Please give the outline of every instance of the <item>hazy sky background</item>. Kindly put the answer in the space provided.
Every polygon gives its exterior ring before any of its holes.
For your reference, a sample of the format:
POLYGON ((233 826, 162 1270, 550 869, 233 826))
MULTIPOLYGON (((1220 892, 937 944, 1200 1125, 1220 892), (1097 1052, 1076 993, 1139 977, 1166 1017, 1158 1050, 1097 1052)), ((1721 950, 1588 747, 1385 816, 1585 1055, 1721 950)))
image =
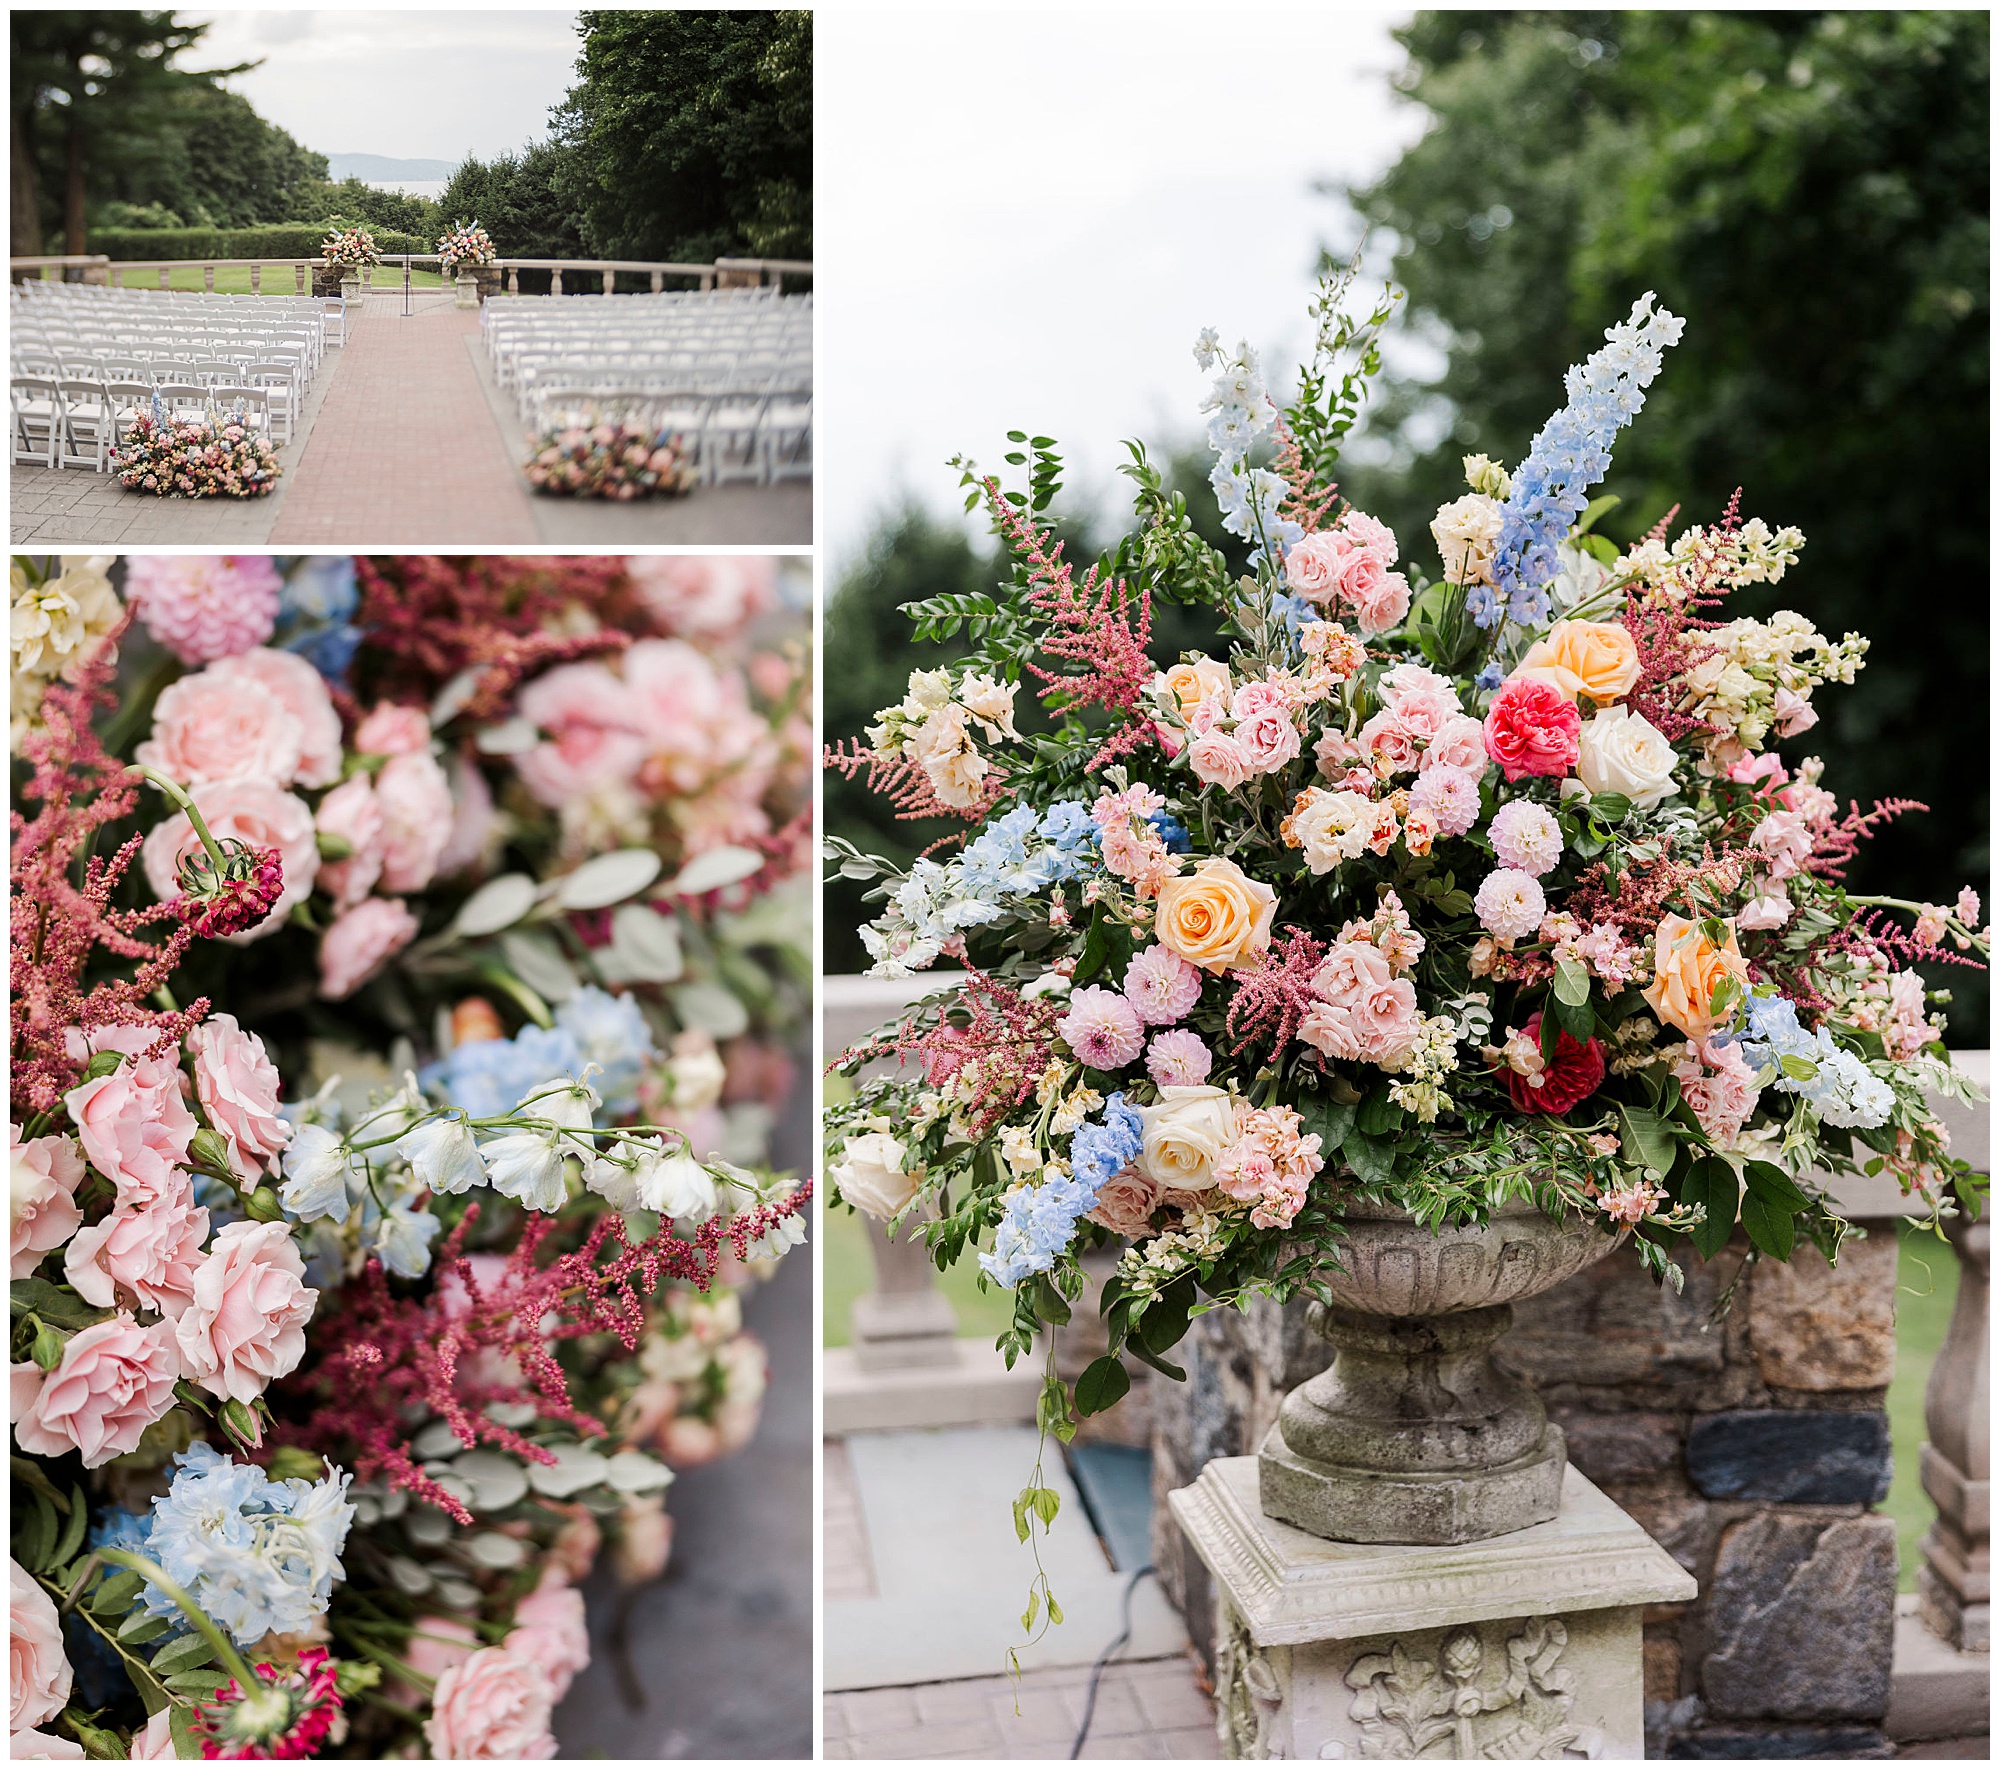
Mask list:
POLYGON ((1311 336, 1304 314, 1318 249, 1340 212, 1312 189, 1316 179, 1367 180, 1419 134, 1422 119, 1387 84, 1402 56, 1388 32, 1406 13, 1144 9, 1055 14, 823 10, 817 16, 818 163, 815 226, 820 333, 818 478, 831 584, 857 557, 880 518, 910 496, 940 512, 958 512, 963 496, 944 460, 958 449, 999 470, 1009 428, 1055 436, 1071 466, 1070 484, 1087 496, 1118 497, 1124 436, 1167 445, 1196 434, 1205 384, 1190 349, 1203 324, 1263 349, 1271 367, 1293 363, 1311 336))
POLYGON ((400 158, 438 158, 456 163, 468 153, 485 158, 516 150, 547 135, 547 114, 570 90, 578 45, 573 12, 523 11, 485 5, 457 10, 382 11, 192 10, 184 16, 213 21, 208 37, 180 64, 197 69, 263 58, 264 66, 231 82, 265 118, 323 154, 365 152, 400 158))

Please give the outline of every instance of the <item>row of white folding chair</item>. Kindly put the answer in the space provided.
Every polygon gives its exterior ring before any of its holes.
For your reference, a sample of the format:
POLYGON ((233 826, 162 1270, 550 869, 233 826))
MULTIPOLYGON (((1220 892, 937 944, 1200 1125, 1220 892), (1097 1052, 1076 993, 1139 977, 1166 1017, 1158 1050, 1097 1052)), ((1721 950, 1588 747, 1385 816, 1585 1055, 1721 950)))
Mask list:
POLYGON ((219 358, 148 357, 138 356, 90 358, 68 352, 51 356, 25 350, 15 353, 14 372, 20 375, 99 381, 124 381, 148 385, 187 382, 209 385, 265 385, 282 382, 286 429, 302 403, 310 380, 301 347, 267 348, 261 352, 246 351, 219 358))
POLYGON ((292 325, 276 325, 267 327, 199 328, 164 326, 135 326, 105 330, 78 328, 13 328, 15 344, 58 350, 79 350, 87 354, 120 354, 129 346, 186 354, 221 354, 241 349, 254 352, 299 345, 316 365, 315 328, 292 325))
POLYGON ((526 369, 548 361, 585 359, 606 362, 680 354, 701 362, 723 361, 749 356, 768 356, 786 360, 811 357, 811 339, 756 334, 698 338, 604 339, 544 337, 514 342, 494 357, 496 379, 502 386, 516 383, 526 369))
POLYGON ((699 481, 710 486, 740 481, 764 484, 812 475, 812 397, 807 393, 678 393, 637 386, 547 389, 536 405, 544 429, 584 428, 607 418, 628 418, 660 433, 675 435, 691 448, 699 481))
POLYGON ((712 399, 748 393, 760 396, 779 394, 794 398, 810 398, 813 390, 811 373, 779 368, 748 373, 733 369, 688 371, 631 364, 611 365, 571 362, 552 364, 523 378, 516 403, 524 422, 540 428, 550 391, 604 390, 641 391, 654 395, 712 399))
POLYGON ((110 452, 125 440, 139 416, 157 411, 170 420, 191 417, 230 418, 271 437, 279 408, 274 389, 255 386, 210 387, 192 383, 161 385, 19 377, 10 382, 11 460, 56 468, 82 466, 101 473, 109 470, 110 452))

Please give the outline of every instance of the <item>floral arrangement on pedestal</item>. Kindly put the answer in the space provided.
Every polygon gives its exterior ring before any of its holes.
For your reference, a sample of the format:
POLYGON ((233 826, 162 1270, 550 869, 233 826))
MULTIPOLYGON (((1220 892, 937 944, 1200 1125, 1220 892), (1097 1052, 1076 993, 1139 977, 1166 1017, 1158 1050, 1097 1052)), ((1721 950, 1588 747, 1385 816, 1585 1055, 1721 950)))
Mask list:
POLYGON ((809 677, 796 596, 768 560, 177 558, 127 560, 121 599, 104 558, 14 564, 12 922, 12 1757, 552 1757, 551 1710, 591 1654, 579 1586, 606 1545, 622 1580, 654 1578, 669 1555, 673 1472, 737 1450, 755 1430, 766 1368, 739 1299, 802 1235, 811 1187, 771 1170, 766 1146, 809 995, 809 677))
POLYGON ((328 269, 344 273, 357 273, 362 268, 376 266, 382 261, 371 232, 365 226, 356 225, 349 227, 332 227, 322 245, 322 256, 328 269))
POLYGON ((489 234, 474 220, 468 223, 462 220, 454 224, 439 237, 436 248, 442 261, 444 274, 448 278, 460 270, 490 266, 497 261, 497 249, 489 234))
POLYGON ((589 425, 569 424, 546 429, 535 442, 525 471, 534 490, 551 495, 626 501, 654 495, 684 495, 695 487, 698 471, 680 435, 621 420, 604 420, 589 425))
POLYGON ((111 452, 110 465, 124 489, 166 498, 259 497, 271 493, 282 473, 279 456, 267 436, 248 425, 239 413, 216 412, 198 419, 173 418, 164 412, 156 396, 153 412, 138 414, 126 436, 111 452))
MULTIPOLYGON (((1332 472, 1365 393, 1389 299, 1361 318, 1344 309, 1351 273, 1321 285, 1315 352, 1290 403, 1274 400, 1252 351, 1197 341, 1225 526, 1253 548, 1251 575, 1234 578, 1135 443, 1138 529, 1081 576, 1041 523, 1061 473, 1049 439, 1013 435, 1023 490, 959 462, 1013 564, 1004 590, 909 605, 919 639, 964 641, 963 660, 912 675, 907 696, 827 764, 866 777, 909 817, 957 816, 968 828, 902 872, 837 841, 833 858, 885 905, 862 935, 885 978, 954 959, 961 974, 841 1060, 845 1072, 894 1056, 902 1072, 863 1080, 830 1117, 829 1170, 843 1200, 883 1218, 921 1218, 939 1266, 968 1257, 1015 1298, 1010 1360, 1083 1294, 1085 1249, 1128 1243, 1099 1299, 1110 1347, 1069 1390, 1050 1371, 1040 1418, 1060 1434, 1125 1393, 1124 1353, 1162 1370, 1194 1313, 1263 1295, 1329 1297, 1348 1206, 1396 1207, 1435 1231, 1522 1202, 1629 1234, 1648 1268, 1677 1283, 1676 1241, 1709 1256, 1742 1225, 1756 1257, 1784 1260, 1804 1241, 1835 1257, 1846 1230, 1816 1175, 1886 1168, 1933 1220, 1979 1184, 1949 1153, 1926 1096, 1972 1097, 1943 1050, 1938 991, 1915 968, 1988 951, 1976 892, 1943 906, 1850 894, 1842 865, 1908 801, 1842 809, 1812 756, 1786 761, 1772 746, 1814 726, 1817 690, 1854 679, 1866 640, 1825 638, 1800 614, 1728 619, 1730 592, 1789 578, 1804 538, 1728 508, 1675 532, 1670 517, 1623 549, 1596 532, 1611 499, 1589 497, 1683 325, 1644 296, 1568 380, 1566 399, 1515 470, 1469 456, 1466 493, 1437 512, 1421 565, 1391 530, 1341 498, 1332 472), (1227 649, 1156 659, 1150 622, 1161 603, 1212 608, 1227 649), (1024 680, 1040 702, 1039 728, 1025 728, 1024 680)), ((1020 1534, 1056 1500, 1037 1480, 1016 1505, 1020 1534)))

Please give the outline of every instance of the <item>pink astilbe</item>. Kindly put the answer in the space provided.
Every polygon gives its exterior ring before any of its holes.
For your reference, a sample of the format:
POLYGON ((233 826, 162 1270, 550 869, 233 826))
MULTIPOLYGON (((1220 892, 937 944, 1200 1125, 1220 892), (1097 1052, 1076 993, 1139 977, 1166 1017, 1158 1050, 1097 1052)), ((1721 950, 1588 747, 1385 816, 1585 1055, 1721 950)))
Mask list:
POLYGON ((473 1205, 436 1252, 433 1289, 420 1299, 392 1292, 379 1261, 372 1260, 343 1293, 342 1309, 321 1323, 314 1361, 285 1382, 318 1393, 319 1402, 304 1426, 279 1435, 343 1460, 365 1481, 380 1477, 470 1525, 471 1512, 420 1468, 410 1452, 411 1418, 434 1413, 468 1446, 483 1443, 534 1463, 553 1464, 554 1454, 491 1417, 490 1404, 529 1402, 541 1420, 563 1423, 583 1437, 603 1435, 604 1423, 575 1402, 551 1343, 607 1333, 635 1352, 646 1327, 645 1301, 671 1279, 708 1289, 724 1259, 746 1260, 750 1245, 782 1220, 804 1211, 814 1188, 808 1179, 782 1199, 690 1231, 666 1221, 645 1241, 630 1242, 620 1213, 601 1212, 577 1248, 540 1265, 537 1256, 558 1222, 530 1213, 496 1283, 482 1288, 463 1247, 480 1211, 473 1205))
POLYGON ((888 797, 901 821, 950 816, 975 824, 984 819, 996 804, 1013 790, 1001 784, 991 771, 985 778, 978 798, 964 807, 952 807, 941 800, 923 766, 910 756, 878 753, 851 739, 842 744, 826 746, 822 758, 823 766, 852 780, 865 771, 869 790, 888 797))
POLYGON ((1871 812, 1862 812, 1857 801, 1850 801, 1849 813, 1837 823, 1830 819, 1814 827, 1812 852, 1805 869, 1822 878, 1838 879, 1844 876, 1847 863, 1853 859, 1862 841, 1873 838, 1880 827, 1903 813, 1928 811, 1928 806, 1915 800, 1895 798, 1877 801, 1871 812))
MULTIPOLYGON (((1714 651, 1702 636, 1720 623, 1702 617, 1701 610, 1719 605, 1730 586, 1719 581, 1723 569, 1719 562, 1697 560, 1677 569, 1672 586, 1633 585, 1619 620, 1635 642, 1640 668, 1638 680, 1624 698, 1626 708, 1647 720, 1672 743, 1694 732, 1715 730, 1709 722, 1694 717, 1682 709, 1684 677, 1714 651)), ((1731 535, 1739 526, 1740 487, 1731 497, 1715 530, 1731 535)), ((1674 506, 1648 534, 1648 541, 1662 541, 1679 506, 1674 506)))
POLYGON ((1280 417, 1275 426, 1277 449, 1271 468, 1287 481, 1289 490, 1279 507, 1280 516, 1297 522, 1307 536, 1319 531, 1328 512, 1339 499, 1337 487, 1330 485, 1323 488, 1316 481, 1313 470, 1291 430, 1280 417))
POLYGON ((99 830, 133 813, 138 777, 104 750, 90 722, 97 708, 114 704, 107 687, 124 622, 64 682, 51 683, 41 706, 44 728, 28 735, 23 748, 33 772, 20 797, 40 806, 33 819, 11 810, 10 922, 12 1095, 18 1117, 53 1112, 81 1076, 86 1060, 73 1054, 86 1043, 68 1035, 111 1025, 139 1026, 157 1032, 159 1049, 177 1044, 206 1013, 205 998, 171 1014, 146 1006, 180 964, 196 930, 181 924, 173 904, 160 903, 133 910, 111 908, 112 897, 142 845, 136 834, 110 856, 86 856, 99 830), (101 954, 136 962, 130 976, 102 978, 86 988, 86 979, 101 954), (142 929, 172 923, 157 944, 140 938, 142 929))
POLYGON ((1267 1041, 1276 1056, 1297 1034, 1299 1025, 1318 999, 1312 980, 1327 952, 1325 944, 1304 929, 1290 928, 1281 940, 1274 941, 1258 965, 1235 972, 1236 985, 1227 1014, 1224 1030, 1236 1042, 1229 1047, 1232 1057, 1267 1041))

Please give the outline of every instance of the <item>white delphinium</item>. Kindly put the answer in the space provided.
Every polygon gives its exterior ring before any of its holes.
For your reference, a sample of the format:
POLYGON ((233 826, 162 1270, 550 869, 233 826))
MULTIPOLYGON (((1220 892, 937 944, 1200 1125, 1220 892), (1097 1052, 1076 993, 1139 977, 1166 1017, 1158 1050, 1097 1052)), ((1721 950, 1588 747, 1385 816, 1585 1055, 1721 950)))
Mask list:
POLYGON ((286 1212, 302 1222, 327 1217, 344 1223, 350 1211, 350 1181, 355 1178, 353 1155, 342 1135, 322 1124, 298 1125, 282 1159, 285 1182, 278 1195, 286 1212))
POLYGON ((399 1137, 394 1145, 420 1184, 436 1194, 456 1194, 486 1182, 486 1168, 469 1125, 457 1117, 436 1117, 399 1137))

